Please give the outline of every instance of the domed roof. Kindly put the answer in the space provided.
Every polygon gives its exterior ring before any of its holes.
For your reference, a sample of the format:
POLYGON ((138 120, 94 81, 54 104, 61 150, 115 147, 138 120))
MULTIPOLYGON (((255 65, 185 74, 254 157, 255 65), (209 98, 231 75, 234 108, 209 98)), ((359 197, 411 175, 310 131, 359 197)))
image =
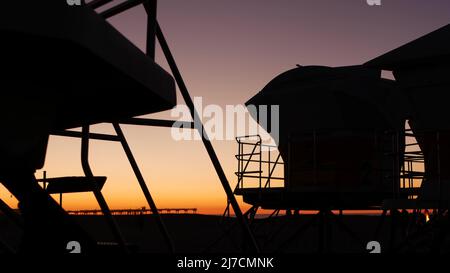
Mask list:
POLYGON ((289 70, 280 74, 272 80, 262 89, 260 93, 265 93, 275 89, 278 90, 294 86, 300 89, 302 86, 321 85, 328 85, 337 80, 341 80, 351 78, 364 78, 376 80, 380 79, 380 71, 375 69, 367 69, 360 66, 334 67, 320 66, 299 66, 299 67, 289 70))
POLYGON ((380 70, 369 69, 359 66, 339 67, 307 66, 297 68, 284 72, 271 81, 256 95, 247 101, 246 105, 280 105, 280 123, 286 122, 298 128, 365 128, 384 128, 391 127, 393 123, 397 124, 397 117, 393 117, 396 107, 401 108, 400 103, 401 99, 393 97, 400 95, 396 91, 395 82, 381 78, 380 70))

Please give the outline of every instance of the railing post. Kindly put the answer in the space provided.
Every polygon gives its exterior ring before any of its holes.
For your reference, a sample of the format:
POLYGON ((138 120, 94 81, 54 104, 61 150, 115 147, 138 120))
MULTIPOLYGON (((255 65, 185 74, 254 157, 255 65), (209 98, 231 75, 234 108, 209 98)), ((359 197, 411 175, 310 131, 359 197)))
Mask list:
POLYGON ((268 153, 268 184, 269 188, 271 187, 270 183, 271 175, 272 171, 271 173, 271 147, 269 147, 268 150, 269 150, 268 153))
POLYGON ((263 161, 262 154, 262 142, 260 139, 259 142, 256 143, 259 144, 259 186, 260 192, 261 194, 262 182, 262 159, 263 161))
POLYGON ((243 153, 242 149, 243 147, 240 141, 238 139, 238 187, 243 188, 243 181, 242 172, 242 168, 241 163, 242 165, 242 159, 241 157, 243 153))
POLYGON ((242 142, 239 144, 241 149, 240 166, 240 174, 241 184, 241 188, 244 188, 244 173, 243 175, 244 169, 244 145, 242 142))
POLYGON ((43 173, 43 189, 46 190, 47 185, 47 181, 46 178, 47 180, 46 172, 45 170, 43 173))

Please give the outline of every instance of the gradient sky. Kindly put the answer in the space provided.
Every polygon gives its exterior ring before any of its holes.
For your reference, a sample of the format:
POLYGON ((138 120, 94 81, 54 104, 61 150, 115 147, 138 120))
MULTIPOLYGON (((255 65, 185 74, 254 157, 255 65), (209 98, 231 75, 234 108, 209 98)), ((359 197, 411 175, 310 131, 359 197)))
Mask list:
MULTIPOLYGON (((365 0, 279 0, 275 1, 249 0, 160 0, 158 4, 158 19, 192 96, 202 96, 204 104, 242 104, 260 90, 275 76, 297 64, 308 65, 312 64, 334 66, 360 64, 449 23, 450 19, 450 0, 382 0, 382 6, 368 6, 365 0)), ((170 129, 149 127, 123 126, 124 130, 158 207, 196 207, 203 213, 222 213, 226 203, 225 195, 201 141, 175 141, 171 139, 170 129)), ((95 174, 109 176, 103 192, 111 208, 135 208, 147 205, 119 144, 93 141, 91 149, 91 162, 95 174)), ((80 159, 80 140, 51 136, 45 168, 49 177, 82 174, 80 159)), ((130 40, 140 48, 145 49, 146 16, 143 7, 137 7, 113 18, 109 21, 130 40)), ((236 166, 234 157, 237 147, 234 141, 214 141, 213 143, 230 182, 234 187, 236 180, 234 173, 236 166)), ((73 194, 64 196, 64 208, 69 209, 84 209, 97 207, 92 194, 73 194)), ((14 206, 15 201, 4 190, 0 190, 0 198, 14 206)), ((99 125, 94 127, 98 132, 113 132, 110 125, 99 125)), ((169 70, 158 47, 157 62, 169 70)), ((170 118, 170 112, 156 114, 151 117, 170 118)), ((38 177, 42 177, 42 170, 37 172, 38 177)), ((180 105, 184 103, 178 95, 180 105)))

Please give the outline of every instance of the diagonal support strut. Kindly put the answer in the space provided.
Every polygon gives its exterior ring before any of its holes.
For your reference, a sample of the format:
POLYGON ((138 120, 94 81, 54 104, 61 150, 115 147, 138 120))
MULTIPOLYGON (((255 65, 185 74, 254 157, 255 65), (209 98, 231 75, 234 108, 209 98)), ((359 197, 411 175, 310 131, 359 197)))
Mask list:
MULTIPOLYGON (((249 226, 241 211, 225 174, 213 147, 208 137, 204 131, 204 125, 200 122, 200 126, 196 126, 199 133, 202 137, 202 141, 212 162, 223 188, 239 222, 243 231, 248 244, 253 252, 259 253, 259 247, 249 226)), ((158 23, 156 25, 156 35, 162 50, 179 88, 180 92, 190 111, 192 117, 194 121, 201 121, 201 120, 191 98, 188 90, 186 86, 172 54, 166 40, 158 23)))
POLYGON ((154 201, 146 184, 143 176, 133 155, 131 149, 128 144, 126 140, 125 136, 119 124, 117 123, 113 123, 114 128, 118 137, 120 141, 137 179, 143 193, 149 206, 152 211, 153 215, 155 215, 157 219, 158 226, 171 253, 175 252, 173 243, 165 225, 154 201))

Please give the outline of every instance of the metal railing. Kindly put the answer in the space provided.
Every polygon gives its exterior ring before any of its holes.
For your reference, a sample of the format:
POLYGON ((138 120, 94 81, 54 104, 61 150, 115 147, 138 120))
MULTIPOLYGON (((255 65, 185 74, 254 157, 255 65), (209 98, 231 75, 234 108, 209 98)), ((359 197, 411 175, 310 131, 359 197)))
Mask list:
MULTIPOLYGON (((146 215, 153 214, 153 210, 145 208, 139 209, 114 209, 110 210, 112 215, 129 215, 133 216, 140 215, 146 215)), ((197 214, 197 208, 160 208, 157 213, 164 214, 197 214)), ((68 214, 73 215, 101 215, 103 214, 101 210, 72 210, 67 212, 68 214)))
POLYGON ((282 166, 279 168, 284 168, 284 163, 281 158, 281 154, 277 151, 277 145, 263 144, 260 135, 248 135, 250 136, 235 137, 238 144, 238 152, 235 156, 238 163, 238 171, 234 173, 238 177, 238 181, 235 190, 241 188, 245 188, 245 178, 253 180, 257 180, 258 186, 260 189, 272 187, 271 181, 276 180, 284 182, 284 175, 280 176, 274 174, 278 166, 282 166))
MULTIPOLYGON (((284 187, 284 161, 282 161, 281 155, 278 151, 276 145, 264 144, 262 142, 261 135, 246 135, 248 136, 235 137, 238 144, 238 151, 235 156, 237 160, 237 172, 234 172, 238 179, 238 181, 234 189, 234 192, 245 187, 245 179, 255 181, 256 179, 259 190, 273 187, 272 180, 281 181, 283 185, 277 187, 280 188, 284 187), (283 176, 278 176, 274 175, 278 165, 283 170, 283 176), (265 154, 267 158, 263 158, 265 154), (276 158, 273 162, 272 158, 276 158), (277 155, 274 157, 274 152, 277 155)), ((227 199, 227 204, 222 217, 230 216, 230 203, 227 199)))
POLYGON ((401 170, 400 177, 400 189, 404 191, 410 190, 407 199, 413 199, 417 198, 418 191, 425 176, 425 162, 424 155, 420 148, 419 144, 416 139, 416 134, 413 133, 412 129, 405 129, 405 150, 403 156, 404 162, 401 170), (407 140, 411 140, 409 144, 407 140))
MULTIPOLYGON (((380 177, 392 183, 393 195, 394 198, 407 195, 409 199, 416 198, 421 182, 425 176, 424 169, 424 155, 419 146, 414 134, 411 129, 407 129, 403 132, 380 132, 374 135, 374 139, 381 136, 391 141, 391 147, 386 147, 387 149, 380 160, 386 162, 392 162, 392 168, 385 170, 381 167, 376 171, 381 173, 380 177), (405 141, 404 145, 399 143, 405 141)), ((275 145, 263 144, 259 135, 249 135, 235 138, 238 144, 238 150, 235 156, 237 160, 237 172, 234 173, 237 177, 237 183, 235 189, 254 188, 264 189, 272 187, 271 181, 281 181, 284 188, 285 180, 289 178, 289 163, 287 166, 287 173, 284 173, 284 163, 275 145), (275 175, 275 171, 278 166, 282 166, 283 170, 283 175, 275 175)), ((315 131, 311 135, 313 138, 313 168, 317 169, 317 157, 316 153, 320 141, 318 141, 320 133, 315 131)), ((290 138, 290 142, 296 139, 290 138)))

